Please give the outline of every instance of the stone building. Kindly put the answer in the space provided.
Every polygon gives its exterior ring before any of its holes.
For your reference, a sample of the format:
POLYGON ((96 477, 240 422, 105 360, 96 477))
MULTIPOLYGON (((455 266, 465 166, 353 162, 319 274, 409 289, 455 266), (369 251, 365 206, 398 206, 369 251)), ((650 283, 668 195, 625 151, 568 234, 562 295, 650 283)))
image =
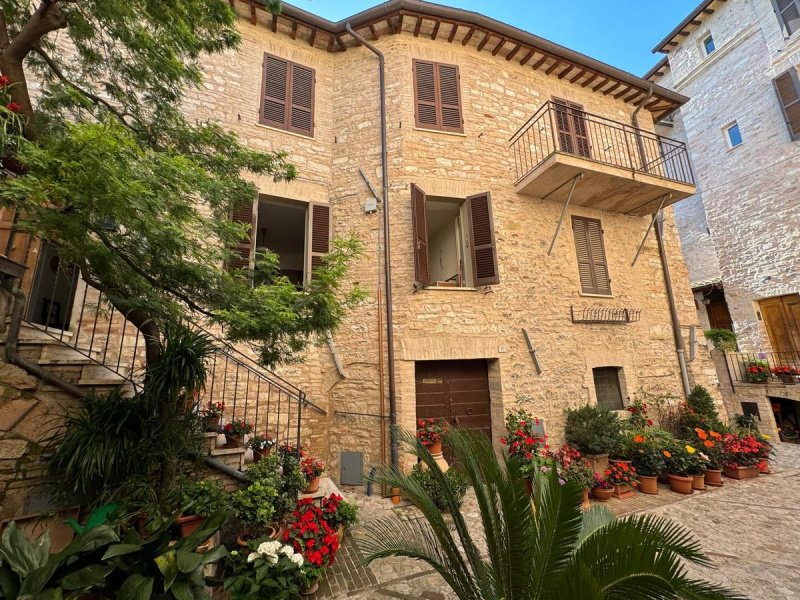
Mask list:
MULTIPOLYGON (((751 354, 730 359, 731 376, 735 382, 748 382, 744 368, 752 359, 769 361, 769 366, 789 365, 797 368, 800 348, 800 235, 796 215, 800 202, 800 53, 800 3, 796 0, 705 0, 653 49, 666 55, 644 78, 690 97, 668 120, 657 123, 657 132, 688 142, 699 193, 676 206, 675 217, 701 323, 706 327, 733 329, 737 334, 740 351, 751 354)), ((784 386, 769 393, 770 398, 799 397, 784 386)), ((785 415, 798 424, 795 405, 784 404, 785 415)), ((762 400, 761 417, 777 407, 762 400)))
MULTIPOLYGON (((248 2, 235 1, 244 43, 239 51, 206 59, 204 85, 186 99, 189 116, 217 120, 254 148, 287 152, 300 172, 292 184, 259 179, 253 206, 234 217, 252 224, 252 239, 240 247, 245 268, 258 248, 267 247, 280 253, 282 270, 301 284, 336 236, 357 235, 368 249, 352 270, 352 280, 368 292, 368 299, 355 309, 328 343, 311 350, 302 364, 287 366, 268 381, 278 398, 294 398, 291 383, 303 390, 302 441, 330 463, 329 473, 338 481, 342 452, 368 466, 390 459, 388 427, 393 411, 399 426, 413 430, 417 416, 440 417, 500 438, 505 410, 519 401, 541 418, 556 441, 563 439, 564 408, 592 401, 621 410, 639 390, 682 396, 689 385, 702 384, 714 390, 715 373, 698 324, 670 204, 696 193, 684 145, 654 134, 654 121, 686 102, 687 97, 482 15, 415 0, 394 0, 334 24, 287 4, 277 17, 248 2), (385 56, 386 161, 382 149, 379 61, 369 44, 385 56), (391 292, 386 287, 385 251, 391 252, 391 292)), ((232 383, 228 371, 218 377, 243 393, 244 414, 268 432, 260 412, 269 399, 242 378, 232 383)), ((81 320, 82 286, 64 293, 62 313, 81 320)), ((48 325, 52 297, 29 315, 28 321, 48 325)), ((297 416, 278 412, 282 425, 297 416)))

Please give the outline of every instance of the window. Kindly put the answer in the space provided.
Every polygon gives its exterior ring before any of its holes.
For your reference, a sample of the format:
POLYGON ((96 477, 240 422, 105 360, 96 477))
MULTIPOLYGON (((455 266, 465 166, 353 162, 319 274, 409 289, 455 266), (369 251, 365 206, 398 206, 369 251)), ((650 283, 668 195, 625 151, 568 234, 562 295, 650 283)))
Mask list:
POLYGON ((794 67, 773 80, 773 82, 789 133, 792 140, 800 139, 800 79, 797 68, 794 67))
POLYGON ((413 65, 414 74, 415 120, 417 127, 451 132, 463 133, 463 120, 460 90, 460 78, 458 66, 414 60, 413 65))
POLYGON ((702 40, 702 45, 706 55, 712 54, 715 50, 715 46, 713 36, 710 34, 702 40))
POLYGON ((491 205, 491 196, 488 192, 463 199, 429 197, 417 185, 412 185, 412 209, 414 240, 415 278, 417 283, 422 286, 453 287, 471 287, 495 284, 499 281, 491 205))
POLYGON ((786 36, 790 36, 800 29, 800 0, 772 0, 780 22, 785 32, 786 36))
POLYGON ((727 125, 724 129, 726 140, 730 148, 734 148, 742 144, 743 142, 740 130, 737 122, 733 122, 732 124, 727 125))
POLYGON ((604 248, 602 227, 599 220, 583 217, 573 216, 572 221, 582 293, 611 296, 610 280, 604 248))
MULTIPOLYGON (((260 196, 255 215, 252 205, 234 213, 233 220, 250 224, 255 216, 255 230, 239 244, 235 251, 243 258, 230 261, 228 268, 233 269, 249 268, 253 257, 253 249, 257 252, 271 251, 279 256, 278 272, 297 286, 302 286, 308 279, 310 273, 321 264, 322 258, 330 250, 330 206, 325 204, 308 203, 268 196, 260 196)), ((259 271, 255 270, 256 278, 260 283, 265 280, 259 278, 259 271)))
POLYGON ((555 106, 555 116, 559 139, 559 148, 563 152, 591 158, 591 150, 585 113, 582 105, 557 98, 552 98, 555 106))
POLYGON ((598 406, 604 408, 611 410, 620 410, 624 409, 621 376, 622 369, 618 367, 599 367, 593 369, 593 376, 597 402, 598 406))
POLYGON ((315 70, 265 53, 263 65, 262 92, 260 103, 259 123, 312 137, 314 133, 315 70))

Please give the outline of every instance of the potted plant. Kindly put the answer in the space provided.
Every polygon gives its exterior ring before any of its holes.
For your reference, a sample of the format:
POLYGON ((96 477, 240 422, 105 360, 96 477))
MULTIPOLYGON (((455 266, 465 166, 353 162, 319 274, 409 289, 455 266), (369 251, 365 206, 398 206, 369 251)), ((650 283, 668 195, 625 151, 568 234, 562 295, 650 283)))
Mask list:
POLYGON ((268 538, 261 538, 250 542, 250 552, 246 554, 235 550, 230 553, 227 560, 227 568, 223 588, 230 600, 251 600, 257 598, 297 598, 305 581, 305 575, 303 569, 305 562, 304 556, 291 545, 268 538))
POLYGON ((325 465, 322 460, 312 457, 307 457, 300 461, 300 467, 306 479, 307 485, 303 493, 312 494, 318 492, 320 485, 320 478, 325 469, 325 465))
POLYGON ((442 420, 438 420, 431 418, 426 419, 419 419, 417 425, 416 438, 434 455, 442 454, 442 443, 441 438, 442 434, 446 432, 447 428, 446 423, 442 420))
POLYGON ((335 531, 340 544, 343 541, 346 529, 358 523, 358 506, 345 500, 339 495, 334 493, 322 500, 321 505, 324 518, 334 532, 335 531))
POLYGON ((590 505, 589 500, 589 492, 595 484, 595 473, 590 465, 578 455, 565 464, 561 463, 558 470, 560 478, 566 481, 577 483, 583 491, 583 500, 581 505, 583 509, 588 509, 590 505))
POLYGON ((758 465, 760 474, 771 474, 770 462, 770 458, 774 450, 774 448, 770 441, 770 436, 758 433, 756 436, 762 444, 760 453, 759 454, 761 460, 758 465))
POLYGON ((270 438, 259 435, 255 435, 248 441, 247 445, 253 452, 253 462, 257 463, 265 456, 269 456, 276 442, 270 438))
POLYGON ((200 413, 201 416, 204 421, 206 430, 210 432, 215 432, 219 431, 225 406, 223 402, 214 403, 210 400, 207 405, 200 413))
POLYGON ((698 457, 695 458, 696 450, 692 445, 677 443, 662 452, 666 460, 666 465, 670 486, 673 492, 690 495, 693 491, 693 472, 697 470, 698 457))
POLYGON ((657 440, 651 437, 640 433, 632 437, 632 464, 635 468, 639 479, 639 491, 650 495, 658 494, 658 477, 665 468, 665 458, 661 450, 660 445, 657 440))
POLYGON ((744 479, 759 476, 759 465, 762 461, 765 453, 765 445, 757 434, 741 431, 726 434, 723 439, 722 461, 724 474, 728 477, 735 479, 744 479))
POLYGON ((247 549, 250 540, 266 537, 274 537, 278 534, 276 528, 272 526, 275 512, 274 506, 278 493, 273 481, 267 479, 256 479, 246 487, 238 490, 232 494, 231 504, 240 523, 240 527, 237 540, 240 547, 247 549))
POLYGON ((605 472, 606 477, 613 487, 613 496, 619 499, 626 499, 635 495, 635 489, 638 485, 638 478, 635 467, 630 464, 623 462, 609 464, 605 472))
POLYGON ((781 382, 787 385, 792 385, 796 384, 796 377, 800 374, 800 370, 788 365, 781 365, 772 368, 771 371, 781 382))
POLYGON ((722 466, 721 462, 722 446, 722 434, 712 429, 708 431, 698 427, 694 430, 697 437, 697 443, 702 446, 705 459, 705 467, 704 482, 705 486, 719 487, 723 485, 722 476, 722 466))
POLYGON ((505 425, 506 431, 505 436, 500 438, 500 442, 505 445, 509 459, 522 466, 522 473, 525 478, 525 486, 529 493, 533 490, 531 480, 539 467, 546 463, 541 460, 549 456, 549 447, 547 443, 547 436, 542 433, 541 421, 522 408, 507 412, 505 425))
POLYGON ((217 480, 201 480, 193 482, 188 482, 179 486, 179 502, 183 512, 175 519, 180 528, 182 537, 187 537, 200 527, 208 517, 227 509, 230 503, 229 495, 217 480))
POLYGON ((750 360, 745 363, 745 370, 749 383, 765 383, 768 381, 770 372, 767 361, 762 360, 750 360))
POLYGON ((615 412, 588 404, 579 408, 566 410, 566 440, 580 451, 584 457, 590 461, 595 472, 602 473, 606 470, 608 463, 608 454, 620 447, 621 435, 621 424, 615 412))
POLYGON ((324 573, 325 569, 333 563, 339 548, 339 542, 335 532, 325 520, 323 510, 315 504, 313 499, 306 498, 298 501, 286 530, 283 535, 283 541, 291 545, 298 552, 302 553, 305 559, 304 570, 305 582, 300 594, 309 595, 314 593, 319 587, 319 580, 324 573))
POLYGON ((601 502, 606 502, 610 500, 614 491, 614 486, 604 477, 595 472, 594 475, 594 482, 592 490, 592 494, 594 498, 601 502))
POLYGON ((242 419, 235 419, 223 426, 222 430, 226 437, 228 446, 239 446, 243 445, 244 436, 253 432, 253 426, 249 423, 242 419))

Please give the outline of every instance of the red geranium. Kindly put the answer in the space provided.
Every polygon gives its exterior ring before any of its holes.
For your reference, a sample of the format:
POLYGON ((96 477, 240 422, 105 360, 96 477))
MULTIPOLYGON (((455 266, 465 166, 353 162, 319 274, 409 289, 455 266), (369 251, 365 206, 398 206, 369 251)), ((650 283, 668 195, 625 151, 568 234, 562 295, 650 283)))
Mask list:
POLYGON ((22 109, 22 105, 19 104, 15 102, 11 101, 6 106, 7 109, 12 112, 17 112, 22 109))
POLYGON ((614 463, 610 463, 604 474, 610 483, 616 485, 630 485, 633 487, 637 487, 638 483, 638 477, 635 467, 625 462, 616 462, 614 463))
POLYGON ((326 522, 323 509, 316 505, 311 497, 298 501, 292 513, 286 530, 283 535, 283 541, 292 545, 296 552, 301 553, 308 562, 315 567, 324 568, 333 564, 339 545, 336 533, 326 522))
POLYGON ((417 428, 416 437, 426 448, 430 448, 434 444, 441 441, 441 435, 447 431, 447 427, 443 420, 429 419, 419 419, 417 423, 417 428))
POLYGON ((4 75, 0 75, 0 87, 5 87, 10 84, 10 79, 8 76, 4 75))
POLYGON ((307 481, 310 482, 321 476, 325 468, 325 464, 322 460, 312 457, 308 457, 301 460, 300 467, 301 470, 305 476, 307 481))

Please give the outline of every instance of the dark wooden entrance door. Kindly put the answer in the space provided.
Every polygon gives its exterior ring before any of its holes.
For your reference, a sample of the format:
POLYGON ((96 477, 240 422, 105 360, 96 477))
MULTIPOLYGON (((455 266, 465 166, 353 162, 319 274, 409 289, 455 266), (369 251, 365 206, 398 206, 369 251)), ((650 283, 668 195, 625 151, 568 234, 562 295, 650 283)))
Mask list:
POLYGON ((453 361, 421 361, 416 363, 416 392, 417 418, 445 419, 450 425, 481 432, 491 439, 491 423, 488 366, 486 360, 455 360, 453 361))
POLYGON ((795 353, 800 352, 800 295, 794 294, 760 301, 760 307, 767 331, 774 351, 782 353, 795 353))

